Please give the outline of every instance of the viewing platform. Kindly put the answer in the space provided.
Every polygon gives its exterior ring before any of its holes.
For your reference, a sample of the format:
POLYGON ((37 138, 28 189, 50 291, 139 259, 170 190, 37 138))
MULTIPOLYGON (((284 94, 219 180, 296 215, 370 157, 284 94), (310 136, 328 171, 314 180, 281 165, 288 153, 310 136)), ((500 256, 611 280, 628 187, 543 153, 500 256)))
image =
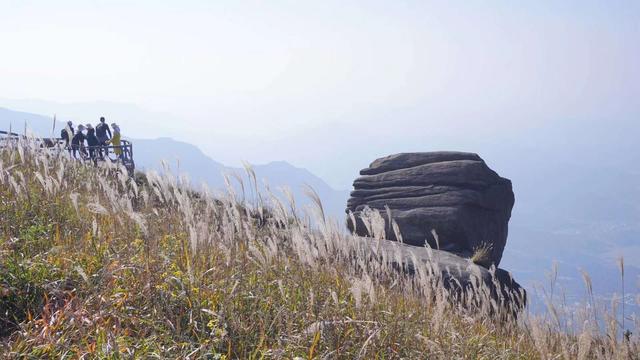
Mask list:
MULTIPOLYGON (((135 168, 135 164, 133 156, 133 145, 130 141, 122 139, 119 146, 110 145, 98 146, 82 146, 76 149, 76 159, 83 162, 92 162, 95 164, 102 161, 109 161, 113 163, 119 162, 128 169, 129 174, 133 175, 135 168)), ((73 159, 73 151, 71 147, 66 145, 65 140, 61 138, 48 138, 30 137, 13 132, 0 130, 0 148, 6 147, 16 144, 21 140, 32 139, 38 147, 51 151, 64 152, 69 154, 73 159)))

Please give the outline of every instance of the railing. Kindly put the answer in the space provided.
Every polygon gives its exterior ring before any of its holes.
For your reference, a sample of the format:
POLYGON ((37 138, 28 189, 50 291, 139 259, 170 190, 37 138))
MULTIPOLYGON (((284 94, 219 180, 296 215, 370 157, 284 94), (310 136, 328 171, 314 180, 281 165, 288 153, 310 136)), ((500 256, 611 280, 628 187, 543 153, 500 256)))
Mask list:
POLYGON ((4 131, 0 130, 0 135, 4 135, 8 137, 23 137, 25 136, 16 133, 4 131))
MULTIPOLYGON (((86 146, 82 145, 74 149, 71 145, 67 146, 66 141, 61 138, 34 138, 35 143, 41 148, 53 151, 67 151, 71 157, 81 161, 92 161, 95 165, 100 161, 120 162, 133 174, 135 167, 135 163, 133 159, 133 144, 127 140, 121 140, 121 145, 118 146, 112 145, 86 146)), ((11 132, 0 130, 0 148, 4 147, 12 143, 17 143, 18 141, 27 139, 27 136, 11 132)))

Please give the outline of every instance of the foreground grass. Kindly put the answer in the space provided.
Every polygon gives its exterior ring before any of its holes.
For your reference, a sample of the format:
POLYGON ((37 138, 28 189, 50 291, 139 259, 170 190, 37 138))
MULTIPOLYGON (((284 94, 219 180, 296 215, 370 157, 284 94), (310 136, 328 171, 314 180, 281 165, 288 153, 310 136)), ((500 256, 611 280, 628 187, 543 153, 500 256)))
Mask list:
POLYGON ((600 335, 597 324, 586 315, 584 326, 576 333, 560 332, 552 317, 531 319, 526 313, 517 319, 495 317, 490 307, 468 308, 448 302, 446 290, 434 286, 428 278, 400 275, 389 266, 358 255, 350 237, 337 230, 337 226, 319 219, 320 230, 310 232, 308 220, 297 218, 291 207, 268 195, 250 204, 237 201, 231 188, 229 196, 217 198, 192 192, 180 180, 151 173, 137 182, 127 176, 125 169, 84 167, 27 146, 0 150, 0 352, 7 358, 144 358, 148 357, 229 359, 280 358, 481 358, 485 359, 574 358, 637 358, 640 348, 636 338, 600 335))

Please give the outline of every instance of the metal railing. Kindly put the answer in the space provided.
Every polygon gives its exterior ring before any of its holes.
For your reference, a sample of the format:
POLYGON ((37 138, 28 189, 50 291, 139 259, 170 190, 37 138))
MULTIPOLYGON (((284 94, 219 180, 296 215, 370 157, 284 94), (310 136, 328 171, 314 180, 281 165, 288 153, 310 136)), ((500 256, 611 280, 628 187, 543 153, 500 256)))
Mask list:
MULTIPOLYGON (((31 138, 41 148, 60 152, 67 151, 71 157, 81 161, 91 161, 95 163, 102 161, 120 162, 133 174, 135 167, 135 163, 133 157, 133 144, 127 140, 121 140, 121 145, 116 146, 109 144, 105 145, 89 146, 81 145, 77 147, 72 146, 70 140, 68 145, 64 139, 60 138, 31 138)), ((15 144, 22 140, 28 139, 27 136, 7 131, 0 130, 0 148, 5 147, 10 144, 15 144)))

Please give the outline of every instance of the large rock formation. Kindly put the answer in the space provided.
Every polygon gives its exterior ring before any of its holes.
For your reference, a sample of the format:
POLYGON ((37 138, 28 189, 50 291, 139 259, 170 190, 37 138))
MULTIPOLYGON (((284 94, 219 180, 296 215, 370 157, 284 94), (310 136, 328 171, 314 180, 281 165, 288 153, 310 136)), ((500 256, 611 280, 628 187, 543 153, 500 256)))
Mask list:
POLYGON ((349 218, 348 227, 360 236, 370 236, 362 216, 368 208, 378 210, 385 220, 385 239, 398 240, 388 215, 396 222, 403 242, 410 245, 422 246, 428 243, 431 247, 469 258, 475 253, 482 254, 475 260, 486 266, 499 264, 507 240, 508 224, 514 202, 514 196, 510 180, 501 177, 488 167, 477 154, 457 152, 430 152, 426 153, 404 153, 389 156, 375 160, 370 166, 360 172, 361 176, 355 180, 354 187, 347 205, 347 211, 355 214, 356 224, 349 218))

